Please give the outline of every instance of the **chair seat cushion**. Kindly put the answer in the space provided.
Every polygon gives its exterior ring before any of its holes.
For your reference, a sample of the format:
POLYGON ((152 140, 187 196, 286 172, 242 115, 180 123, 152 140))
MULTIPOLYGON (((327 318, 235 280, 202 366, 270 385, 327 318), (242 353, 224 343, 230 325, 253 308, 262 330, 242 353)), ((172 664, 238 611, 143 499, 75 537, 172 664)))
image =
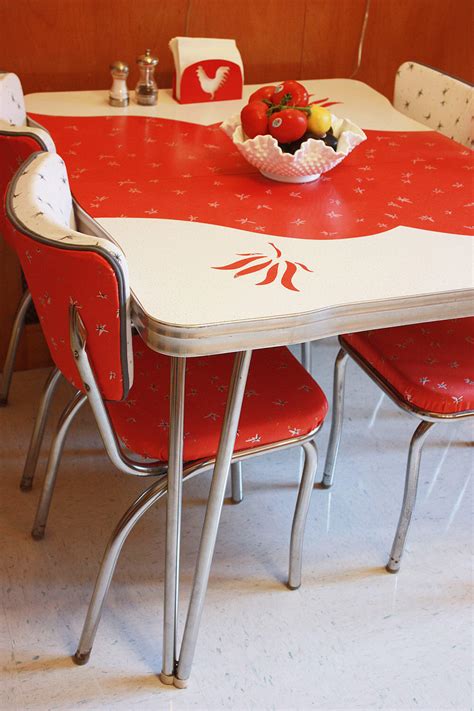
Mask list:
MULTIPOLYGON (((325 395, 313 379, 286 347, 254 351, 252 357, 235 447, 239 451, 302 436, 316 429, 324 420, 328 407, 325 395)), ((108 411, 119 437, 130 450, 145 457, 167 461, 168 454, 170 358, 148 349, 140 337, 136 335, 133 340, 135 374, 133 385, 125 402, 107 402, 108 411)), ((184 460, 188 462, 215 457, 225 409, 228 389, 234 358, 233 353, 208 357, 188 358, 186 366, 185 391, 184 460)))
POLYGON ((340 338, 342 345, 347 346, 378 373, 398 395, 402 400, 418 410, 444 415, 474 410, 474 317, 461 319, 448 320, 347 334, 340 338))

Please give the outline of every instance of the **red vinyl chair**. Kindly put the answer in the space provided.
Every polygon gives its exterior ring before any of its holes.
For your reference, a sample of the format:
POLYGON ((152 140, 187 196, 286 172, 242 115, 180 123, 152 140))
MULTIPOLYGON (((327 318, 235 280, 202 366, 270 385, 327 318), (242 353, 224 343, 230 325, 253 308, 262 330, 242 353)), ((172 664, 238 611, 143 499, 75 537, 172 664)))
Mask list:
MULTIPOLYGON (((55 366, 77 390, 62 416, 52 446, 33 530, 34 538, 43 538, 64 438, 72 418, 88 399, 110 460, 125 474, 159 477, 131 505, 111 535, 100 569, 75 660, 79 665, 88 661, 103 606, 121 548, 134 525, 149 508, 166 493, 167 481, 170 358, 150 350, 139 336, 132 336, 129 312, 130 293, 126 257, 94 220, 89 220, 89 234, 79 233, 64 164, 58 155, 43 153, 32 156, 12 179, 6 205, 9 222, 6 237, 19 256, 55 366), (147 459, 132 459, 131 452, 147 459)), ((289 588, 300 586, 304 528, 316 471, 316 451, 313 440, 327 413, 327 401, 319 386, 285 347, 256 351, 252 360, 233 462, 281 449, 302 445, 305 459, 292 528, 290 548, 289 588)), ((184 480, 213 467, 226 401, 226 391, 232 368, 233 354, 196 358, 187 361, 184 457, 184 480)))
MULTIPOLYGON (((0 135, 10 137, 12 141, 1 141, 0 156, 0 194, 2 202, 9 182, 18 167, 31 152, 49 150, 54 151, 55 147, 51 138, 44 130, 28 126, 21 83, 14 73, 0 73, 0 135)), ((0 407, 7 404, 18 345, 24 326, 26 314, 31 303, 31 298, 29 292, 25 291, 17 309, 10 336, 0 384, 0 407)), ((0 215, 0 237, 3 231, 0 215)))
MULTIPOLYGON (((0 235, 4 235, 6 230, 6 220, 3 206, 9 182, 23 161, 38 150, 55 152, 55 148, 51 138, 44 130, 26 125, 11 125, 7 122, 0 120, 0 193, 2 205, 0 209, 0 235)), ((21 481, 22 490, 27 491, 31 489, 51 400, 60 377, 59 369, 53 369, 45 384, 28 450, 21 481)), ((7 404, 18 345, 24 326, 26 314, 31 304, 31 293, 26 289, 19 304, 12 328, 0 386, 0 405, 7 404)), ((19 106, 10 99, 16 96, 13 92, 6 91, 6 86, 18 87, 19 83, 15 75, 7 74, 0 77, 0 112, 6 113, 4 101, 6 95, 16 112, 8 120, 18 119, 19 106)))
POLYGON ((336 358, 334 380, 332 424, 323 478, 321 485, 325 489, 332 486, 342 429, 345 371, 349 355, 397 406, 413 415, 420 421, 412 437, 409 448, 404 497, 398 525, 386 570, 391 573, 398 572, 408 530, 416 499, 422 447, 429 432, 438 421, 454 422, 474 415, 474 317, 347 334, 339 338, 341 348, 336 358))

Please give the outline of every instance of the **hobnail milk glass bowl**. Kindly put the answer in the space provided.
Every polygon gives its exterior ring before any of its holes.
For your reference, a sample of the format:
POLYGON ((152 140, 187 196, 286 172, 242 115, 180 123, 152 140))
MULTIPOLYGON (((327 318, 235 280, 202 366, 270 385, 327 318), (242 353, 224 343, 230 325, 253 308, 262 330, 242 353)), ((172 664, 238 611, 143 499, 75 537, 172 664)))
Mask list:
POLYGON ((268 134, 257 136, 251 139, 245 137, 241 124, 240 115, 236 115, 228 119, 221 124, 221 128, 231 139, 240 152, 249 163, 254 166, 266 177, 276 181, 292 183, 304 183, 316 180, 324 173, 330 170, 340 163, 358 144, 367 139, 361 128, 346 118, 339 118, 331 113, 333 133, 338 140, 337 151, 325 145, 323 141, 316 138, 311 138, 304 142, 294 155, 283 152, 275 138, 268 134))

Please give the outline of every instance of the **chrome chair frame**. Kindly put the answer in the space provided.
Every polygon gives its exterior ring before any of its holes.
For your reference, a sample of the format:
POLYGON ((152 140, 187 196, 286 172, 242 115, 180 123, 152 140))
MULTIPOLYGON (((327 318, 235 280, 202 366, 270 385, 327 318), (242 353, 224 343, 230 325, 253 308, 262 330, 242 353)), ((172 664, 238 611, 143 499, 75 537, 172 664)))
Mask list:
MULTIPOLYGON (((234 462, 231 466, 231 496, 233 503, 240 503, 243 499, 243 484, 242 467, 240 462, 234 462)), ((310 373, 312 369, 312 359, 311 342, 305 342, 301 344, 301 362, 304 368, 310 373)))
MULTIPOLYGON (((86 350, 86 332, 77 309, 70 306, 70 330, 71 346, 86 394, 77 391, 62 413, 51 448, 41 497, 38 506, 32 536, 38 540, 43 538, 65 437, 74 418, 87 399, 94 415, 107 452, 112 462, 124 473, 142 476, 156 476, 160 478, 139 495, 120 519, 108 542, 98 574, 78 647, 73 659, 79 665, 85 664, 89 659, 105 601, 122 547, 135 525, 150 508, 167 493, 167 466, 157 462, 146 464, 135 462, 124 455, 112 426, 95 378, 86 350)), ((301 584, 302 556, 305 526, 317 467, 317 452, 313 439, 320 427, 302 437, 235 453, 231 458, 232 467, 237 467, 243 460, 273 451, 302 446, 305 454, 305 462, 299 488, 291 532, 288 585, 289 589, 297 589, 301 584)), ((190 462, 183 470, 183 482, 214 467, 216 459, 190 462)), ((192 597, 198 597, 201 609, 207 585, 195 579, 192 597)), ((201 545, 199 555, 203 554, 210 559, 215 548, 211 540, 201 545)), ((191 627, 192 646, 194 650, 199 624, 198 618, 191 627)), ((187 664, 190 669, 192 658, 188 652, 187 664)), ((177 630, 176 616, 172 623, 177 630)))
POLYGON ((32 302, 32 298, 30 293, 27 289, 23 294, 17 309, 11 332, 4 364, 0 388, 0 407, 8 405, 8 399, 19 341, 23 331, 25 323, 25 316, 32 302))
POLYGON ((386 570, 391 574, 399 571, 408 531, 416 500, 422 448, 429 432, 438 421, 456 421, 474 416, 474 411, 467 411, 450 414, 442 414, 423 410, 401 399, 396 390, 366 361, 346 343, 339 338, 340 348, 336 358, 334 371, 332 417, 330 434, 323 475, 320 487, 326 489, 333 485, 337 458, 342 432, 346 367, 349 355, 363 370, 399 408, 421 420, 412 436, 409 447, 403 501, 401 511, 386 570))

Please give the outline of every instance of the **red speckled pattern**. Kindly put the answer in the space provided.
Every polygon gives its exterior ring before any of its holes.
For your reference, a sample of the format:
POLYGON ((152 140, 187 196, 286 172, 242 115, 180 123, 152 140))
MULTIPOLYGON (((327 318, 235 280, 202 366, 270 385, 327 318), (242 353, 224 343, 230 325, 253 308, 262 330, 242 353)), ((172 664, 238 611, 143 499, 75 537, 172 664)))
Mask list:
MULTIPOLYGON (((256 350, 252 357, 236 442, 237 451, 294 438, 309 433, 324 420, 328 407, 324 393, 287 348, 256 350)), ((116 432, 130 449, 147 457, 168 461, 169 401, 169 379, 170 359, 146 348, 139 336, 133 338, 135 373, 134 383, 125 402, 106 404, 116 432)), ((216 456, 234 358, 233 353, 215 356, 188 359, 186 367, 184 439, 184 460, 189 461, 216 456)))
POLYGON ((474 317, 368 331, 344 335, 341 340, 352 348, 384 378, 395 389, 402 399, 421 410, 442 414, 452 414, 464 411, 474 410, 474 317))
POLYGON ((164 119, 136 117, 65 117, 34 115, 35 119, 50 131, 60 153, 66 161, 74 195, 81 205, 95 217, 152 217, 196 221, 278 236, 311 239, 339 239, 382 233, 398 225, 469 235, 473 233, 471 178, 473 166, 472 152, 433 131, 420 132, 366 131, 367 141, 357 148, 337 167, 311 184, 276 183, 265 178, 246 162, 218 125, 204 126, 164 119))

